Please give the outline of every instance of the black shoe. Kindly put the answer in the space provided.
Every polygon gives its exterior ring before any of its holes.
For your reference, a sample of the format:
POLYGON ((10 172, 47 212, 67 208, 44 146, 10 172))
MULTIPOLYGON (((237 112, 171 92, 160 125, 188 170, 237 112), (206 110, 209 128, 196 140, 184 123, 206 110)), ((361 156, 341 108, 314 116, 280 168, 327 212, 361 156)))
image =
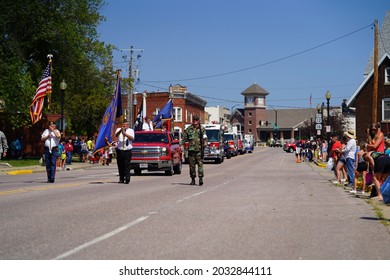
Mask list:
POLYGON ((195 178, 192 178, 192 180, 190 184, 191 185, 195 185, 195 178))
POLYGON ((121 179, 117 182, 120 183, 124 183, 124 178, 119 178, 121 179))
POLYGON ((201 176, 199 179, 199 185, 202 186, 203 184, 203 179, 201 176))
POLYGON ((55 181, 56 180, 52 179, 51 178, 50 183, 54 183, 55 181))
POLYGON ((130 177, 126 177, 125 179, 125 183, 128 184, 129 184, 130 180, 130 177))

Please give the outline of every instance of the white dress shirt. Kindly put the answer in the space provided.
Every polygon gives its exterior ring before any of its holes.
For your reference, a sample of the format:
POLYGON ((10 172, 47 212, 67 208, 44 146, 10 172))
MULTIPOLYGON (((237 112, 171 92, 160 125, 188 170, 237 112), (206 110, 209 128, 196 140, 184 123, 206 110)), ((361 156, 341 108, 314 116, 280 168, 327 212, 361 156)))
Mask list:
MULTIPOLYGON (((117 144, 117 148, 120 150, 130 150, 133 148, 132 144, 132 140, 129 139, 121 133, 118 135, 117 144)), ((125 132, 127 134, 134 138, 134 130, 130 128, 127 128, 125 132)), ((121 128, 117 128, 116 133, 120 132, 121 128)))
POLYGON ((50 152, 53 147, 57 147, 59 145, 60 137, 57 137, 56 134, 60 136, 60 132, 56 129, 54 131, 48 130, 50 129, 45 129, 41 136, 42 139, 48 137, 45 141, 45 147, 49 148, 50 152))
POLYGON ((148 122, 144 122, 142 128, 143 131, 153 131, 153 126, 151 122, 147 123, 148 122))

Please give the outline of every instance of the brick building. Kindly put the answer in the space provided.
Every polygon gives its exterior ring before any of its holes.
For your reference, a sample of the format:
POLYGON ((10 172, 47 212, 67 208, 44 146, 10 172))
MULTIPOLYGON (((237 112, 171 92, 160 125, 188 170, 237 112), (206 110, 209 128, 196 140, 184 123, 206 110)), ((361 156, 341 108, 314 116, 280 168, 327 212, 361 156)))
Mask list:
MULTIPOLYGON (((208 114, 205 113, 205 108, 207 101, 187 91, 187 87, 177 84, 169 87, 169 91, 165 92, 158 91, 152 92, 136 93, 133 97, 136 104, 133 108, 133 115, 136 116, 140 108, 143 104, 143 100, 146 100, 146 115, 153 119, 164 106, 172 97, 173 100, 173 112, 174 116, 172 126, 173 130, 181 132, 185 130, 185 125, 192 123, 192 118, 195 114, 200 115, 201 123, 208 123, 208 114)), ((122 96, 122 105, 127 109, 127 96, 122 96)))
POLYGON ((299 133, 305 125, 305 122, 315 118, 318 109, 311 108, 293 109, 283 109, 271 107, 270 109, 267 109, 267 96, 269 93, 262 87, 255 83, 244 90, 241 94, 243 96, 244 106, 243 110, 238 108, 234 110, 231 121, 232 125, 237 127, 238 131, 242 131, 246 134, 253 134, 256 142, 266 142, 271 139, 280 139, 281 141, 293 139, 301 139, 303 135, 299 133))
POLYGON ((366 140, 366 130, 372 122, 380 122, 385 136, 390 134, 390 52, 390 11, 388 11, 379 31, 378 50, 378 91, 376 109, 377 107, 377 120, 372 120, 373 113, 374 71, 374 50, 372 52, 364 73, 364 79, 356 91, 352 95, 348 101, 347 106, 356 107, 356 131, 357 139, 366 140))

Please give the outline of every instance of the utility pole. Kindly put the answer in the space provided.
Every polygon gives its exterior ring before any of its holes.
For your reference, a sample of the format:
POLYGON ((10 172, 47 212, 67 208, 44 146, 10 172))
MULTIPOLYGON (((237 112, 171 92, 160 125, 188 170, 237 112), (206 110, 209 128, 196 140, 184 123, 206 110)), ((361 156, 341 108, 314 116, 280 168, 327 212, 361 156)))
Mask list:
MULTIPOLYGON (((133 55, 135 51, 141 52, 142 54, 143 50, 144 49, 134 49, 132 45, 129 49, 120 49, 123 50, 130 50, 130 56, 129 71, 130 87, 127 98, 127 117, 129 122, 131 126, 133 126, 135 122, 135 116, 133 116, 133 102, 134 86, 135 80, 133 66, 133 55)), ((140 54, 137 56, 138 60, 141 56, 140 54)))
POLYGON ((375 20, 374 27, 375 31, 374 44, 374 68, 373 87, 373 99, 372 118, 372 123, 376 123, 377 121, 377 111, 378 81, 378 20, 375 20))
POLYGON ((128 120, 130 124, 131 127, 133 127, 134 123, 133 115, 132 111, 133 97, 134 86, 133 69, 133 54, 134 50, 132 45, 130 48, 130 57, 129 70, 130 88, 128 94, 127 110, 128 114, 128 120))

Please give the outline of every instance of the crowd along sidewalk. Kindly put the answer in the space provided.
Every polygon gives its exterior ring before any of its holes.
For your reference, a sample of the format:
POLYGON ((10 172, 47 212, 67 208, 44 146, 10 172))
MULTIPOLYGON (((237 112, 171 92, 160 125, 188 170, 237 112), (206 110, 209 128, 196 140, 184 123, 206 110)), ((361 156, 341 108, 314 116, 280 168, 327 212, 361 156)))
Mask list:
POLYGON ((329 181, 329 186, 334 187, 343 188, 346 195, 357 197, 372 205, 373 208, 379 221, 386 226, 390 234, 390 204, 385 204, 381 201, 375 198, 370 198, 370 193, 363 194, 359 193, 355 194, 350 193, 351 189, 341 186, 337 186, 331 183, 335 180, 334 172, 326 169, 326 163, 319 161, 315 160, 313 167, 323 178, 329 181))

